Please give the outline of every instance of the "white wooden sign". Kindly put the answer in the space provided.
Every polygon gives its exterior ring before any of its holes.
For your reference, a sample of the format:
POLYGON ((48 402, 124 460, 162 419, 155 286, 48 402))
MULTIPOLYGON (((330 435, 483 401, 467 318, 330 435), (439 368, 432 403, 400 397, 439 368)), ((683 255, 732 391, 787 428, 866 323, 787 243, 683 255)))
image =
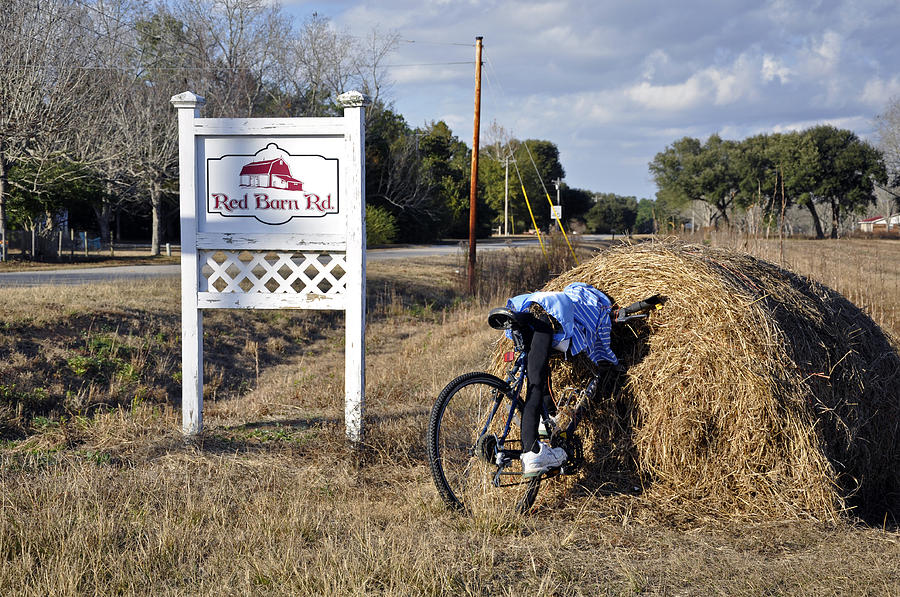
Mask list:
POLYGON ((348 438, 361 440, 364 403, 365 260, 364 109, 369 99, 355 91, 340 96, 344 117, 272 119, 210 119, 198 117, 205 99, 187 91, 170 99, 178 111, 182 258, 183 430, 190 435, 202 430, 203 362, 202 310, 214 308, 274 309, 279 308, 337 309, 346 311, 345 376, 345 416, 348 438))

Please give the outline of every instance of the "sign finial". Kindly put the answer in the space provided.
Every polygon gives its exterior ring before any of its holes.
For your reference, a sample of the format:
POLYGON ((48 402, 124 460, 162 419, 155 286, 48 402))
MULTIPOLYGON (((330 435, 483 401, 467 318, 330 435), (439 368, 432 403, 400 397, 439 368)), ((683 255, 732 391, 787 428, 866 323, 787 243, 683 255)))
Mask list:
POLYGON ((190 91, 186 91, 182 93, 172 96, 170 101, 176 109, 185 108, 196 108, 205 105, 206 101, 204 97, 197 95, 190 91))
POLYGON ((370 98, 366 95, 358 91, 353 90, 344 93, 338 96, 338 102, 345 108, 356 108, 368 106, 372 103, 370 98))

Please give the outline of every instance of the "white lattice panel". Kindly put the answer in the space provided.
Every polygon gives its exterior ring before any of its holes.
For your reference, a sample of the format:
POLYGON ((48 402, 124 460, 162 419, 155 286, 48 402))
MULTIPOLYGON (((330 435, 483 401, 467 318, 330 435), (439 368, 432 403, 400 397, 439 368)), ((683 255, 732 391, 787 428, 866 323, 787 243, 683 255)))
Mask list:
POLYGON ((340 301, 346 290, 346 259, 344 253, 333 253, 305 252, 201 250, 199 254, 201 268, 199 282, 199 293, 205 307, 254 307, 317 306, 310 303, 319 302, 321 308, 334 308, 335 301, 340 301))

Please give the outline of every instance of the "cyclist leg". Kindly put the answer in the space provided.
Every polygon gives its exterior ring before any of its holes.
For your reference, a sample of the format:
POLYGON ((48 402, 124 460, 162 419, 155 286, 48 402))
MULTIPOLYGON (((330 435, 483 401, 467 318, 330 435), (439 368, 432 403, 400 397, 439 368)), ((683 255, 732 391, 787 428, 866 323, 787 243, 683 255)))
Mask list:
POLYGON ((527 367, 527 379, 526 398, 522 418, 522 450, 538 452, 539 447, 537 443, 539 420, 543 405, 548 376, 548 364, 553 335, 553 326, 547 322, 535 319, 532 326, 534 330, 530 343, 527 367))

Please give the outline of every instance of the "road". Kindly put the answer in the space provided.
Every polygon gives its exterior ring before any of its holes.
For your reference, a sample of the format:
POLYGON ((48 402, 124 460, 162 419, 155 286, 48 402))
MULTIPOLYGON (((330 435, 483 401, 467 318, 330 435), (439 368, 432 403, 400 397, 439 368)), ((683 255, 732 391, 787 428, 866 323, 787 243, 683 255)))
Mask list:
MULTIPOLYGON (((75 285, 107 281, 143 279, 178 276, 180 272, 180 265, 142 265, 50 270, 11 272, 0 273, 0 289, 14 287, 28 287, 44 285, 75 285)), ((404 259, 457 254, 465 249, 465 243, 453 243, 434 245, 418 245, 367 250, 367 261, 372 262, 393 259, 404 259)), ((537 245, 537 239, 523 238, 516 238, 506 241, 494 238, 489 240, 479 240, 476 246, 479 252, 515 247, 528 247, 537 245)), ((608 235, 581 235, 580 240, 590 243, 610 239, 608 235)))

